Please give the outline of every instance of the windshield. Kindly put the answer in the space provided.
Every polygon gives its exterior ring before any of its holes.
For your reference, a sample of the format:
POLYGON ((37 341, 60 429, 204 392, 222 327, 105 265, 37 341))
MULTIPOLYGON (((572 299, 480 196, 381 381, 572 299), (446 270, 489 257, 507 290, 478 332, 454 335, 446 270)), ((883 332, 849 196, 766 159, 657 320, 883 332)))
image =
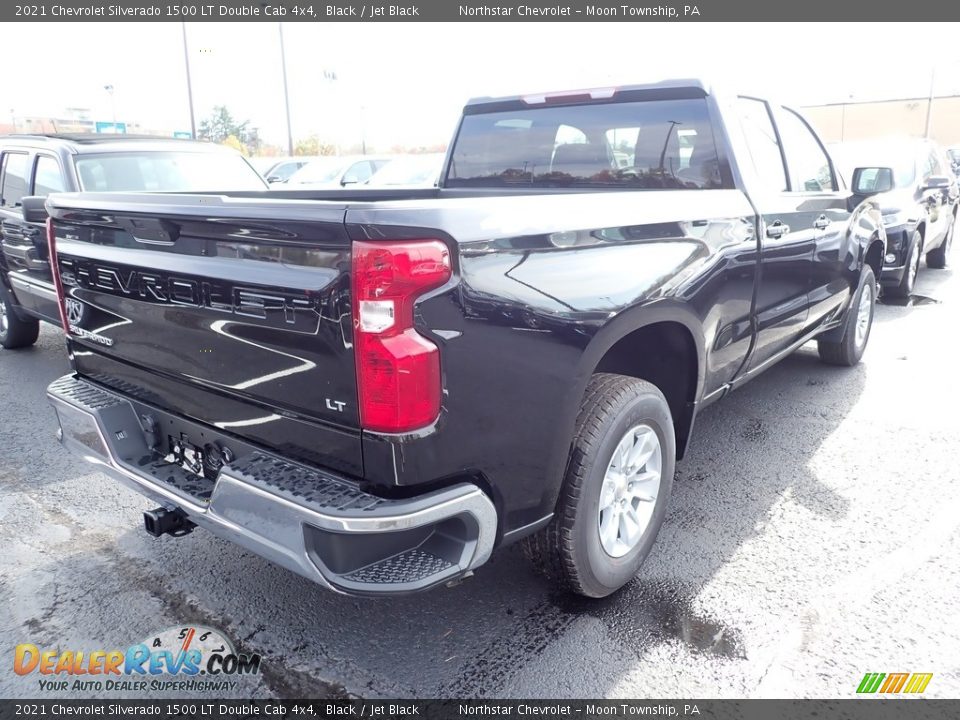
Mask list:
POLYGON ((334 158, 329 159, 313 161, 307 164, 291 175, 288 182, 292 184, 301 183, 328 183, 332 182, 337 178, 341 171, 343 164, 341 160, 334 158))
POLYGON ((440 172, 444 156, 439 154, 398 158, 387 164, 371 178, 368 185, 375 186, 417 185, 426 186, 435 186, 440 172))
POLYGON ((265 190, 265 184, 257 172, 240 156, 227 153, 203 152, 165 152, 140 151, 82 155, 77 157, 76 166, 82 190, 99 192, 150 191, 199 192, 206 191, 265 190))
POLYGON ((916 174, 916 152, 913 148, 888 144, 871 144, 842 144, 835 147, 832 153, 848 183, 852 181, 853 171, 859 167, 891 167, 894 173, 894 187, 899 188, 906 188, 914 185, 916 174))
POLYGON ((625 189, 695 189, 730 187, 732 181, 723 179, 705 98, 600 103, 564 106, 525 106, 516 110, 465 115, 459 132, 445 186, 450 187, 499 187, 506 186, 547 187, 587 187, 625 189))

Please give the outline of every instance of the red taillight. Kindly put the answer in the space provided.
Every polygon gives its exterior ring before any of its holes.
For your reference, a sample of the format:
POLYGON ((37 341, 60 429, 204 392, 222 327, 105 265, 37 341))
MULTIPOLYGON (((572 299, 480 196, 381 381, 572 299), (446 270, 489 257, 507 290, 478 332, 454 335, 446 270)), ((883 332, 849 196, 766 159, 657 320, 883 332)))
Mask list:
POLYGON ((404 432, 428 425, 439 416, 441 402, 441 382, 439 348, 414 329, 414 303, 422 294, 447 282, 452 275, 448 248, 438 239, 390 242, 354 242, 353 247, 353 313, 360 419, 362 428, 384 432, 404 432))
POLYGON ((49 263, 54 284, 56 289, 58 306, 61 322, 65 332, 69 335, 69 326, 64 301, 64 293, 61 280, 59 266, 57 259, 55 234, 52 219, 48 217, 46 223, 49 263))

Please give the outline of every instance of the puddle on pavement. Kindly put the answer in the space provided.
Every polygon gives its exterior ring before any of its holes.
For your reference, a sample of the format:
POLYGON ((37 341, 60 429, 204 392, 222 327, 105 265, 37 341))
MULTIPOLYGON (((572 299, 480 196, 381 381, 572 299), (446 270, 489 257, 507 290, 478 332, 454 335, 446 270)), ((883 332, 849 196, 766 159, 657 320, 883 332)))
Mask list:
POLYGON ((887 295, 882 295, 879 299, 880 304, 891 306, 909 307, 936 304, 940 304, 940 300, 923 295, 912 294, 906 297, 895 297, 887 295))
POLYGON ((726 658, 746 658, 740 631, 693 611, 690 596, 678 587, 635 581, 611 598, 595 600, 566 596, 553 598, 553 603, 560 609, 571 613, 592 615, 604 622, 610 633, 624 644, 634 647, 641 653, 652 643, 674 640, 679 640, 695 651, 726 658))

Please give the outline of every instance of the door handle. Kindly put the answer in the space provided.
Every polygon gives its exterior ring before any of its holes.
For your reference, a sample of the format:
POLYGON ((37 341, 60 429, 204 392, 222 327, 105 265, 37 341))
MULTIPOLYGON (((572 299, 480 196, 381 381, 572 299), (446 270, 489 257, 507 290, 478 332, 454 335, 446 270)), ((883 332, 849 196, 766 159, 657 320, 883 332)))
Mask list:
POLYGON ((777 239, 790 232, 790 227, 779 220, 777 220, 767 226, 766 231, 767 237, 777 239))
POLYGON ((814 222, 813 227, 819 230, 823 230, 827 228, 831 223, 830 219, 824 214, 821 214, 814 222))

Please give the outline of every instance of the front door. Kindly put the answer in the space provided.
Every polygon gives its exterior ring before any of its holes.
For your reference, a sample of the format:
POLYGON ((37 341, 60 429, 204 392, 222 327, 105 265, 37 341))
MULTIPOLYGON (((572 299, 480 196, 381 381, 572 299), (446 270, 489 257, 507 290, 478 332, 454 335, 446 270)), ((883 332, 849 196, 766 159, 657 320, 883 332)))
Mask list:
POLYGON ((801 231, 813 238, 813 253, 807 269, 808 314, 804 333, 836 318, 843 309, 851 288, 857 287, 858 278, 850 276, 851 269, 859 266, 860 244, 849 234, 849 193, 842 192, 826 151, 806 122, 795 111, 779 106, 775 111, 777 126, 786 157, 792 204, 796 209, 796 230, 801 231))

